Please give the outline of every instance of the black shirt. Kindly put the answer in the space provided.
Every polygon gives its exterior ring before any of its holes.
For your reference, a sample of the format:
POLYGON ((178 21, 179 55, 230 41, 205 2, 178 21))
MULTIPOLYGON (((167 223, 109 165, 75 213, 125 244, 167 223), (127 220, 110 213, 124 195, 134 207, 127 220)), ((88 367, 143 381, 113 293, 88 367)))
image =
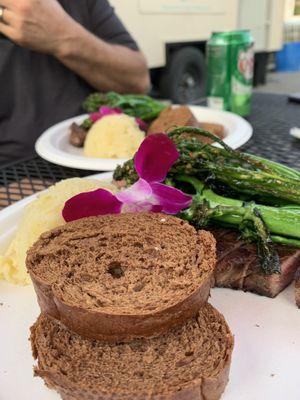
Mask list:
MULTIPOLYGON (((34 154, 34 144, 39 135, 50 126, 58 122, 81 113, 81 103, 87 95, 95 90, 85 81, 62 64, 52 56, 34 52, 16 45, 1 35, 0 40, 0 164, 12 161, 19 158, 30 156, 34 154)), ((69 15, 87 29, 105 41, 123 45, 136 50, 136 44, 116 15, 107 0, 60 0, 61 4, 69 15)))

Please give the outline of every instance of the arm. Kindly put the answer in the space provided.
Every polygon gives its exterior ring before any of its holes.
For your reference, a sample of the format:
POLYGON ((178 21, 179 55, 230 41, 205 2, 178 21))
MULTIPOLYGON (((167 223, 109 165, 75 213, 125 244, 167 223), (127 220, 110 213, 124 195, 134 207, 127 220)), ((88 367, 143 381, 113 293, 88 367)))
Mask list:
POLYGON ((113 90, 120 93, 144 93, 148 91, 149 87, 149 77, 146 62, 143 56, 140 52, 132 50, 124 46, 113 44, 109 44, 93 35, 78 24, 74 24, 73 29, 69 30, 70 35, 60 42, 55 51, 55 56, 64 64, 86 80, 94 87, 104 91, 113 90))
POLYGON ((1 0, 1 5, 5 7, 4 16, 4 21, 0 23, 0 31, 16 43, 36 51, 51 54, 66 66, 84 79, 96 89, 105 91, 110 90, 121 92, 143 93, 149 89, 149 77, 145 60, 141 53, 121 45, 108 43, 89 32, 67 14, 56 0, 17 0, 1 0))

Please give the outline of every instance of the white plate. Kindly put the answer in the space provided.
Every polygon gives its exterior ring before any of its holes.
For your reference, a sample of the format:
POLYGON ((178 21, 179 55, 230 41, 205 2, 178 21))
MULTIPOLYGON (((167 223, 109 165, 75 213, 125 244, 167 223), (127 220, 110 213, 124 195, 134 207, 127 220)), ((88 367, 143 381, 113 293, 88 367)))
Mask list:
MULTIPOLYGON (((226 289, 213 289, 210 301, 219 310, 223 313, 235 337, 235 342, 229 383, 222 398, 224 400, 300 400, 299 378, 300 330, 300 311, 294 304, 293 286, 290 287, 274 299, 258 296, 254 294, 226 289)), ((1 281, 0 286, 0 318, 0 400, 58 400, 60 396, 46 388, 41 378, 33 378, 33 363, 29 340, 29 328, 37 318, 39 311, 33 287, 17 287, 1 281)), ((37 196, 32 196, 9 207, 0 213, 0 252, 2 253, 13 233, 16 228, 25 205, 31 201, 37 196)), ((95 176, 107 179, 108 174, 95 176)))
MULTIPOLYGON (((35 146, 36 152, 43 158, 58 165, 80 169, 100 171, 111 171, 115 169, 117 165, 121 164, 127 160, 124 159, 109 159, 89 157, 84 156, 82 148, 77 148, 69 144, 69 135, 68 130, 70 125, 74 122, 80 124, 88 115, 82 115, 64 121, 53 126, 44 132, 37 141, 35 146)), ((252 126, 244 119, 232 113, 210 109, 211 108, 196 106, 189 106, 195 116, 199 121, 203 121, 222 124, 225 128, 225 143, 235 149, 246 143, 252 135, 252 126)))

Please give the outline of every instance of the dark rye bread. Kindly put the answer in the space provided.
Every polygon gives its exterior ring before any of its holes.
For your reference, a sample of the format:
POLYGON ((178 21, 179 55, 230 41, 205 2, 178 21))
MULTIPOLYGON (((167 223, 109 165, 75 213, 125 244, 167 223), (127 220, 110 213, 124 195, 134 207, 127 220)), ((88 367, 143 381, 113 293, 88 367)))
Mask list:
POLYGON ((110 341, 128 341, 136 337, 145 337, 156 336, 185 321, 196 314, 198 310, 207 300, 212 282, 215 263, 215 241, 212 235, 205 231, 198 232, 187 223, 177 218, 163 214, 151 213, 130 213, 132 214, 109 215, 86 218, 69 223, 42 235, 29 251, 27 258, 27 267, 34 285, 42 312, 61 321, 71 330, 91 339, 100 339, 110 341))
POLYGON ((219 400, 228 381, 233 341, 233 337, 222 315, 208 303, 200 309, 198 315, 179 327, 174 328, 160 337, 148 339, 137 339, 128 344, 122 343, 114 345, 94 340, 85 339, 70 331, 57 321, 41 315, 31 329, 31 340, 33 355, 37 360, 35 374, 43 378, 49 387, 57 390, 64 400, 153 400, 219 400))
POLYGON ((191 111, 188 106, 179 106, 177 107, 169 106, 162 111, 159 115, 150 125, 147 131, 147 135, 162 132, 166 132, 172 128, 176 126, 198 126, 199 124, 197 120, 191 111))
MULTIPOLYGON (((164 109, 160 114, 150 125, 147 131, 147 135, 160 132, 167 132, 173 128, 177 126, 189 126, 198 127, 208 131, 212 133, 222 139, 225 135, 224 134, 224 127, 220 124, 205 122, 201 122, 197 120, 188 106, 181 105, 183 106, 170 106, 164 109)), ((200 141, 207 143, 211 143, 214 141, 209 138, 191 134, 185 134, 185 136, 197 138, 200 141)))

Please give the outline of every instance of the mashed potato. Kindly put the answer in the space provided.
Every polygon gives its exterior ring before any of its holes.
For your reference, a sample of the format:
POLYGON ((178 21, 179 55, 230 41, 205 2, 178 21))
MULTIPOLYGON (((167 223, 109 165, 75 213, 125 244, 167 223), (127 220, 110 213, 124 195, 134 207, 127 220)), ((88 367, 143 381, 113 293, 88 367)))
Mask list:
POLYGON ((134 118, 124 114, 120 114, 118 115, 109 115, 102 118, 93 124, 87 135, 84 145, 84 155, 89 157, 112 158, 132 158, 144 138, 144 132, 140 130, 134 118))
POLYGON ((0 254, 0 278, 16 284, 25 285, 31 282, 25 266, 26 252, 42 233, 65 223, 61 214, 64 204, 69 198, 79 193, 99 188, 106 188, 112 192, 116 192, 116 187, 107 182, 89 179, 75 178, 70 178, 62 181, 49 188, 49 189, 26 207, 18 228, 17 232, 6 252, 2 257, 0 254))

